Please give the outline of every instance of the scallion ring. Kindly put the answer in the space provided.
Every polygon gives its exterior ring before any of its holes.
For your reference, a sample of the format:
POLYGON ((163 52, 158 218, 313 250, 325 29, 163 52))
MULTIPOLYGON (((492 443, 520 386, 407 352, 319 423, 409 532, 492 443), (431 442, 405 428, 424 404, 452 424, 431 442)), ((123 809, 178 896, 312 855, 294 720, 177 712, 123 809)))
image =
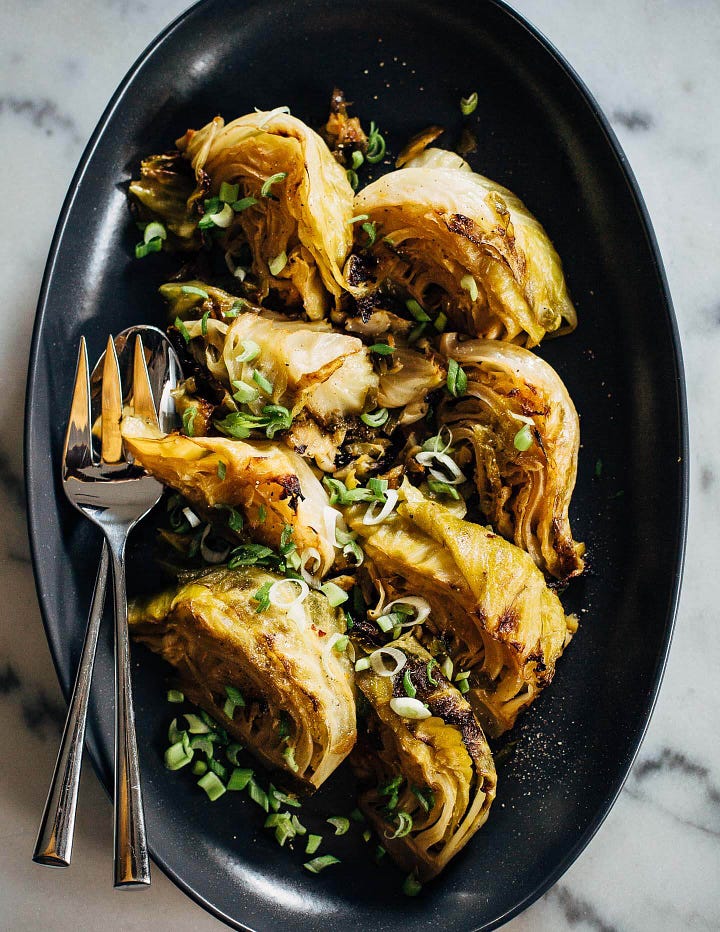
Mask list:
POLYGON ((287 264, 288 260, 286 252, 283 251, 268 262, 268 267, 270 272, 274 277, 278 276, 287 264))
POLYGON ((381 523, 390 516, 398 501, 399 496, 397 491, 390 489, 385 493, 386 499, 379 512, 376 513, 376 506, 381 503, 374 501, 369 504, 362 521, 364 525, 373 525, 381 523))
POLYGON ((285 172, 278 172, 266 179, 261 188, 260 195, 264 197, 272 196, 271 191, 272 186, 286 179, 288 174, 285 172))
POLYGON ((200 542, 200 551, 203 558, 207 563, 214 564, 219 564, 225 561, 230 551, 230 545, 226 543, 219 549, 214 549, 207 544, 207 539, 212 530, 211 525, 208 525, 203 532, 200 542))
POLYGON ((389 415, 387 408, 378 408, 375 412, 366 413, 360 414, 361 421, 370 427, 381 427, 387 422, 389 415))
POLYGON ((369 664, 375 674, 382 677, 393 677, 399 673, 405 666, 407 662, 407 657, 400 649, 393 647, 381 647, 374 651, 369 657, 369 664), (385 658, 388 658, 395 663, 394 668, 387 668, 385 658))
POLYGON ((390 707, 398 716, 409 719, 416 720, 422 720, 430 717, 432 713, 422 702, 414 698, 406 697, 397 697, 390 700, 390 707))
POLYGON ((321 578, 319 575, 322 565, 322 559, 318 549, 311 547, 305 550, 301 557, 300 572, 302 577, 309 586, 314 589, 319 589, 321 585, 321 578), (312 570, 309 569, 312 565, 312 570))
POLYGON ((268 596, 270 604, 278 608, 286 610, 303 603, 309 594, 309 585, 302 579, 288 579, 278 580, 272 584, 269 590, 268 596))
POLYGON ((449 485, 458 485, 466 481, 466 477, 452 458, 446 453, 431 451, 424 451, 417 454, 415 458, 420 465, 427 467, 431 475, 436 479, 449 485), (443 467, 445 471, 444 473, 437 468, 432 466, 431 463, 436 463, 443 467))

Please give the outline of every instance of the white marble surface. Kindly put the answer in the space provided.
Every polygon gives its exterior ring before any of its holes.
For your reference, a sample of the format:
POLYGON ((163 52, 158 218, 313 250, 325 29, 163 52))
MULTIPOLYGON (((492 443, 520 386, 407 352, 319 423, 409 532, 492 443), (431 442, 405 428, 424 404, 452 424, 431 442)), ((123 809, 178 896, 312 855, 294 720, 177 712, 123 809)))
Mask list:
MULTIPOLYGON (((720 544, 720 437, 715 406, 720 390, 720 264, 716 259, 720 230, 720 124, 717 101, 720 84, 720 4, 715 0, 516 0, 515 6, 549 36, 582 75, 610 117, 644 192, 664 257, 684 345, 690 407, 692 492, 686 576, 675 638, 663 689, 642 751, 618 803, 585 853, 544 898, 507 926, 515 932, 576 928, 594 930, 720 930, 720 714, 715 681, 720 662, 715 585, 720 544)), ((179 931, 220 929, 220 924, 195 906, 156 869, 152 889, 140 896, 113 893, 110 884, 111 808, 89 767, 84 775, 74 862, 70 872, 52 872, 33 866, 29 858, 53 760, 64 710, 44 638, 28 559, 21 473, 21 418, 26 364, 36 300, 52 230, 77 159, 112 91, 138 53, 185 5, 183 0, 78 0, 66 2, 5 0, 0 11, 0 134, 3 157, 0 191, 6 220, 0 228, 1 331, 0 350, 0 407, 4 427, 0 450, 0 507, 4 516, 0 547, 0 590, 3 594, 0 646, 0 930, 97 929, 107 924, 125 930, 155 928, 179 931)))

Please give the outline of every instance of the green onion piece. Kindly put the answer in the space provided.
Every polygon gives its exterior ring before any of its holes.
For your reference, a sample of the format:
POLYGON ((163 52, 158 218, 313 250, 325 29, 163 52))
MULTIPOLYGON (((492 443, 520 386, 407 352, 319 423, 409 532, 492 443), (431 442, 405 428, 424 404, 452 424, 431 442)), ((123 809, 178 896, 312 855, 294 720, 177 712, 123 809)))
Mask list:
POLYGON ((402 886, 402 891, 406 896, 413 897, 417 896, 422 891, 422 885, 417 878, 417 875, 413 872, 406 877, 402 886))
POLYGON ((433 667, 437 665, 437 661, 433 659, 427 662, 426 669, 426 677, 429 684, 434 686, 438 686, 437 680, 433 677, 432 672, 433 667))
POLYGON ((333 582, 327 582, 320 587, 322 592, 325 594, 331 607, 336 607, 347 601, 349 597, 347 593, 333 582))
POLYGON ((245 404, 255 401, 259 396, 259 390, 245 382, 240 380, 233 380, 232 385, 237 390, 233 393, 233 397, 238 403, 245 404))
POLYGON ((379 427, 383 425, 387 422, 389 415, 387 408, 380 408, 371 413, 363 413, 361 416, 361 420, 367 425, 371 427, 379 427))
POLYGON ((266 436, 271 440, 277 431, 289 429, 292 423, 293 418, 291 413, 286 407, 279 405, 268 405, 263 408, 263 416, 269 419, 265 428, 266 436))
POLYGON ((460 500, 460 495, 456 488, 440 480, 438 480, 431 476, 429 476, 427 480, 428 487, 435 495, 446 495, 451 497, 456 500, 460 500))
POLYGON ((236 769, 239 765, 237 755, 243 750, 243 746, 237 743, 230 743, 225 750, 225 753, 228 760, 236 769))
POLYGON ((364 157, 362 152, 358 150, 354 150, 351 156, 352 168, 356 171, 361 167, 364 162, 364 157))
POLYGON ((336 836, 344 835, 349 830, 350 822, 348 818, 340 816, 336 817, 329 817, 326 821, 334 827, 336 836))
POLYGON ((218 504, 214 507, 221 509, 226 509, 228 513, 227 523, 229 528, 239 534, 243 530, 244 523, 242 515, 231 505, 218 504))
POLYGON ((217 464, 217 474, 218 478, 222 481, 226 478, 226 472, 227 468, 225 462, 220 459, 217 464))
POLYGON ((291 796, 279 790, 270 783, 268 793, 272 808, 276 810, 279 809, 281 804, 284 804, 296 808, 301 808, 301 803, 295 796, 291 796))
POLYGON ((353 217, 347 222, 352 225, 357 222, 369 220, 369 215, 365 214, 361 214, 353 217))
POLYGON ((369 347, 370 351, 382 356, 389 355, 393 353, 396 347, 390 345, 386 343, 378 343, 372 345, 369 347))
POLYGON ((251 777, 247 784, 250 797, 256 803, 267 813, 269 810, 269 800, 267 794, 254 779, 251 771, 251 777))
POLYGON ((286 252, 283 251, 268 262, 268 267, 271 275, 276 276, 285 268, 288 260, 286 252))
POLYGON ((239 313, 244 309, 245 303, 242 299, 237 299, 228 311, 222 310, 221 311, 222 316, 226 318, 233 318, 237 317, 239 313))
POLYGON ((192 437, 194 436, 194 422, 198 412, 197 406, 193 405, 187 408, 183 413, 182 418, 183 427, 187 436, 192 437))
POLYGON ((252 375, 252 379, 265 394, 272 395, 273 389, 273 384, 258 370, 254 368, 252 375))
POLYGON ((162 244, 163 240, 158 236, 147 243, 138 243, 135 247, 135 257, 138 259, 145 258, 148 254, 162 251, 162 244))
POLYGON ((193 764, 191 771, 195 776, 201 776, 208 772, 208 767, 206 763, 198 758, 193 764))
POLYGON ((513 443, 516 449, 521 452, 527 451, 533 444, 533 437, 530 426, 531 425, 525 424, 515 435, 513 443))
POLYGON ((293 828, 296 834, 301 835, 307 834, 307 828, 301 823, 296 815, 292 813, 290 820, 293 828))
POLYGON ((416 696, 417 691, 413 684, 411 680, 410 675, 408 670, 406 670, 403 677, 403 686, 406 696, 413 698, 416 696))
POLYGON ((478 103, 478 96, 477 92, 472 92, 467 98, 463 97, 460 101, 460 108, 463 115, 468 116, 474 112, 478 103))
POLYGON ((188 734, 184 730, 180 730, 177 725, 177 718, 170 723, 168 731, 168 740, 170 744, 174 744, 182 740, 182 736, 188 734))
POLYGON ((381 161, 386 152, 386 144, 384 139, 378 130, 374 122, 370 122, 370 131, 368 135, 368 144, 366 152, 366 159, 371 164, 375 164, 381 161))
POLYGON ((226 792, 226 787, 214 772, 209 771, 198 780, 198 785, 204 790, 211 801, 215 801, 226 792))
POLYGON ((350 818, 355 822, 362 823, 366 821, 365 817, 359 808, 354 808, 350 814, 350 818))
POLYGON ((303 864, 306 869, 312 873, 317 874, 325 868, 334 864, 340 863, 340 859, 331 855, 326 855, 314 859, 303 864))
POLYGON ((462 277, 460 284, 462 288, 467 291, 468 291, 471 301, 476 302, 479 293, 477 283, 474 277, 468 274, 462 277))
POLYGON ((446 314, 441 311, 437 316, 434 322, 434 327, 436 331, 442 333, 447 325, 448 319, 446 314))
POLYGON ((413 299, 408 299, 406 302, 406 308, 418 322, 426 322, 430 321, 430 317, 423 309, 417 300, 413 299))
POLYGON ((238 355, 235 358, 236 363, 252 362, 260 353, 260 346, 255 342, 251 340, 246 340, 241 342, 242 352, 238 355))
POLYGON ((224 781, 227 781, 228 776, 228 772, 226 767, 216 759, 208 759, 208 768, 219 778, 224 781))
POLYGON ((357 660, 355 664, 355 672, 361 672, 370 668, 370 661, 368 657, 364 657, 357 660))
POLYGON ((412 344, 416 342, 424 333, 428 325, 428 322, 421 322, 414 327, 410 332, 408 336, 408 342, 412 344))
POLYGON ((453 670, 453 665, 452 660, 447 656, 440 667, 442 673, 448 680, 452 680, 453 670))
POLYGON ((596 478, 600 478, 601 474, 602 474, 603 464, 601 459, 597 459, 595 466, 595 470, 594 473, 596 478))
POLYGON ((195 286, 187 285, 182 285, 180 290, 182 294, 188 295, 192 295, 197 296, 205 300, 209 298, 208 292, 203 289, 199 288, 195 286))
POLYGON ((322 841, 322 836, 315 834, 309 834, 308 837, 306 846, 305 851, 306 854, 311 855, 315 853, 318 849, 322 841))
POLYGON ((282 755, 286 762, 288 766, 293 772, 297 772, 299 769, 299 767, 295 760, 294 753, 294 749, 290 746, 288 746, 283 750, 282 755))
POLYGON ((261 505, 258 510, 258 522, 261 524, 265 522, 267 515, 267 510, 265 506, 261 505))
POLYGON ((380 862, 384 857, 386 853, 386 849, 382 846, 378 845, 375 852, 375 859, 376 863, 380 863, 380 862))
POLYGON ((377 235, 377 224, 374 222, 364 222, 361 228, 366 234, 368 238, 366 245, 366 248, 371 248, 375 243, 377 235))
POLYGON ((369 828, 364 830, 362 836, 364 841, 367 843, 370 841, 372 837, 372 833, 370 829, 369 828))
POLYGON ((240 690, 235 687, 226 685, 225 690, 227 698, 232 701, 235 706, 240 707, 245 707, 246 705, 245 700, 240 690))
POLYGON ((397 825, 396 831, 391 835, 385 836, 391 839, 401 838, 408 835, 412 829, 413 821, 410 814, 401 810, 396 815, 394 821, 397 825))
POLYGON ((165 766, 168 770, 177 770, 183 767, 192 761, 193 755, 192 750, 187 750, 182 740, 170 746, 165 752, 164 758, 165 766))
POLYGON ((379 795, 391 795, 398 791, 403 782, 403 778, 401 775, 397 775, 384 783, 378 786, 377 791, 379 795))
POLYGON ((285 524, 281 533, 279 545, 279 551, 283 556, 295 549, 295 545, 292 541, 293 531, 293 527, 289 524, 285 524))
POLYGON ((219 193, 219 198, 222 202, 231 204, 237 200, 239 191, 239 184, 230 184, 226 182, 221 182, 219 193))
POLYGON ((393 629, 395 622, 393 615, 394 613, 389 614, 391 615, 385 615, 381 616, 377 619, 377 623, 383 633, 387 633, 393 629))
POLYGON ((167 691, 167 701, 171 703, 182 703, 184 700, 184 695, 180 690, 172 689, 167 691))
POLYGON ((334 644, 332 649, 337 653, 341 653, 345 652, 348 646, 349 642, 349 638, 346 634, 336 640, 334 644))
POLYGON ((262 185, 260 193, 262 197, 274 196, 271 193, 271 186, 284 180, 287 176, 287 172, 279 172, 269 177, 262 185))
POLYGON ((201 334, 206 337, 207 334, 207 322, 210 315, 210 311, 206 311, 203 315, 201 319, 201 334))
POLYGON ((346 176, 349 183, 353 191, 357 191, 359 184, 359 179, 357 173, 352 169, 348 169, 346 172, 346 176))
POLYGON ((245 789, 251 781, 253 777, 253 771, 250 769, 236 767, 232 772, 227 785, 227 789, 235 791, 245 789))
POLYGON ((206 754, 208 758, 212 758, 214 755, 214 750, 213 743, 209 735, 194 735, 189 741, 191 749, 201 751, 206 754))
POLYGON ((469 683, 466 678, 458 682, 457 686, 460 693, 464 694, 468 692, 470 688, 469 683))
POLYGON ((232 210, 236 213, 241 212, 257 204, 258 202, 256 198, 249 196, 235 201, 231 204, 232 210))
POLYGON ((186 344, 190 342, 191 338, 188 330, 183 321, 178 317, 176 317, 174 324, 185 340, 186 344))
POLYGON ((267 610, 270 604, 269 597, 269 591, 272 585, 272 581, 267 581, 253 594, 252 598, 257 604, 256 613, 261 613, 267 610))
POLYGON ((205 722, 199 716, 192 713, 185 713, 183 717, 185 718, 188 724, 188 731, 192 734, 206 734, 208 733, 213 729, 205 722))
POLYGON ((352 557, 355 564, 359 566, 363 561, 364 555, 362 550, 355 540, 351 540, 344 546, 342 551, 344 556, 348 558, 352 557))
POLYGON ((446 383, 449 393, 455 397, 460 397, 466 393, 468 381, 466 373, 459 365, 456 360, 451 358, 448 364, 448 370, 446 383))
POLYGON ((152 240, 156 239, 165 240, 167 237, 167 233, 164 225, 156 221, 147 224, 145 228, 143 236, 144 240, 144 244, 148 245, 152 240))

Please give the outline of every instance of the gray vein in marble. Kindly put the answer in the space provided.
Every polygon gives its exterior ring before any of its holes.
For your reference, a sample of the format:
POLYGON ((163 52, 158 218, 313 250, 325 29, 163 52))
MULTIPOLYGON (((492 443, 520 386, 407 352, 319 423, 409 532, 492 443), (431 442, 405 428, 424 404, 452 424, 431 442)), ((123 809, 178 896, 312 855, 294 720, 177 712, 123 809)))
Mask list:
POLYGON ((53 735, 61 733, 66 715, 65 705, 51 697, 43 687, 25 684, 14 665, 6 661, 4 666, 0 667, 0 696, 6 697, 13 696, 19 703, 23 721, 28 729, 43 738, 48 727, 53 735))
POLYGON ((710 801, 714 804, 720 805, 720 791, 712 781, 710 769, 706 766, 692 761, 685 754, 666 747, 657 754, 640 761, 633 770, 632 775, 634 781, 641 783, 652 775, 659 773, 677 773, 684 777, 695 777, 702 786, 710 801))
POLYGON ((48 98, 25 98, 9 95, 5 95, 0 98, 0 118, 8 113, 28 120, 33 126, 45 132, 47 136, 52 136, 57 131, 69 136, 75 142, 81 142, 83 138, 79 131, 75 120, 70 116, 61 112, 57 104, 48 98))
POLYGON ((628 110, 617 109, 612 112, 612 120, 618 123, 626 129, 633 131, 637 130, 646 131, 653 127, 654 123, 654 119, 650 113, 637 109, 628 110))
POLYGON ((592 904, 574 894, 564 884, 556 884, 545 897, 548 901, 557 901, 569 926, 573 927, 582 923, 599 932, 618 932, 617 927, 605 921, 592 904))

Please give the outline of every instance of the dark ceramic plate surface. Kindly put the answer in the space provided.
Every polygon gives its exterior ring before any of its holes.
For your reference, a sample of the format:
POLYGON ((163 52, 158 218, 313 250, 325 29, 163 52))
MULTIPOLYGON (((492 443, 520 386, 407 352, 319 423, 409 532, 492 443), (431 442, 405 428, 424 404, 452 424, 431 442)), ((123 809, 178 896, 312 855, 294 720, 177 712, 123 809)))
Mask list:
MULTIPOLYGON (((367 845, 350 833, 333 846, 345 863, 316 877, 301 869, 301 852, 287 853, 262 826, 261 812, 241 794, 229 794, 211 805, 185 774, 168 774, 161 759, 169 716, 162 665, 141 649, 135 651, 134 681, 148 832, 154 859, 184 890, 220 918, 239 928, 284 929, 464 930, 495 927, 530 904, 566 870, 600 825, 622 786, 649 720, 668 650, 680 582, 687 505, 686 420, 680 348, 662 265, 640 194, 612 132, 592 98, 557 52, 516 14, 496 1, 367 0, 363 3, 208 0, 185 13, 154 42, 119 87, 86 150, 64 206, 47 265, 30 362, 26 420, 26 470, 33 558, 47 634, 62 686, 67 695, 77 665, 100 542, 92 527, 67 505, 59 483, 60 453, 79 337, 84 334, 96 359, 109 333, 141 321, 162 324, 162 309, 154 291, 174 264, 161 255, 137 263, 131 256, 137 236, 126 207, 126 185, 142 154, 163 150, 189 126, 199 127, 219 112, 228 117, 285 104, 312 125, 320 125, 334 84, 343 88, 364 120, 374 119, 387 135, 389 151, 395 156, 407 138, 430 123, 445 125, 450 146, 460 133, 459 98, 477 89, 480 104, 468 123, 479 138, 472 165, 517 192, 543 222, 562 256, 580 324, 573 335, 544 343, 539 352, 560 371, 581 415, 582 447, 572 515, 575 537, 588 543, 589 571, 562 596, 567 608, 580 614, 581 627, 551 686, 521 721, 499 763, 498 796, 487 824, 438 880, 413 901, 399 894, 400 874, 374 866, 367 845)), ((113 680, 109 623, 95 673, 88 739, 91 756, 106 786, 111 786, 113 680)), ((338 775, 306 809, 308 821, 351 809, 349 777, 338 775)), ((135 586, 159 585, 136 571, 135 586)))

